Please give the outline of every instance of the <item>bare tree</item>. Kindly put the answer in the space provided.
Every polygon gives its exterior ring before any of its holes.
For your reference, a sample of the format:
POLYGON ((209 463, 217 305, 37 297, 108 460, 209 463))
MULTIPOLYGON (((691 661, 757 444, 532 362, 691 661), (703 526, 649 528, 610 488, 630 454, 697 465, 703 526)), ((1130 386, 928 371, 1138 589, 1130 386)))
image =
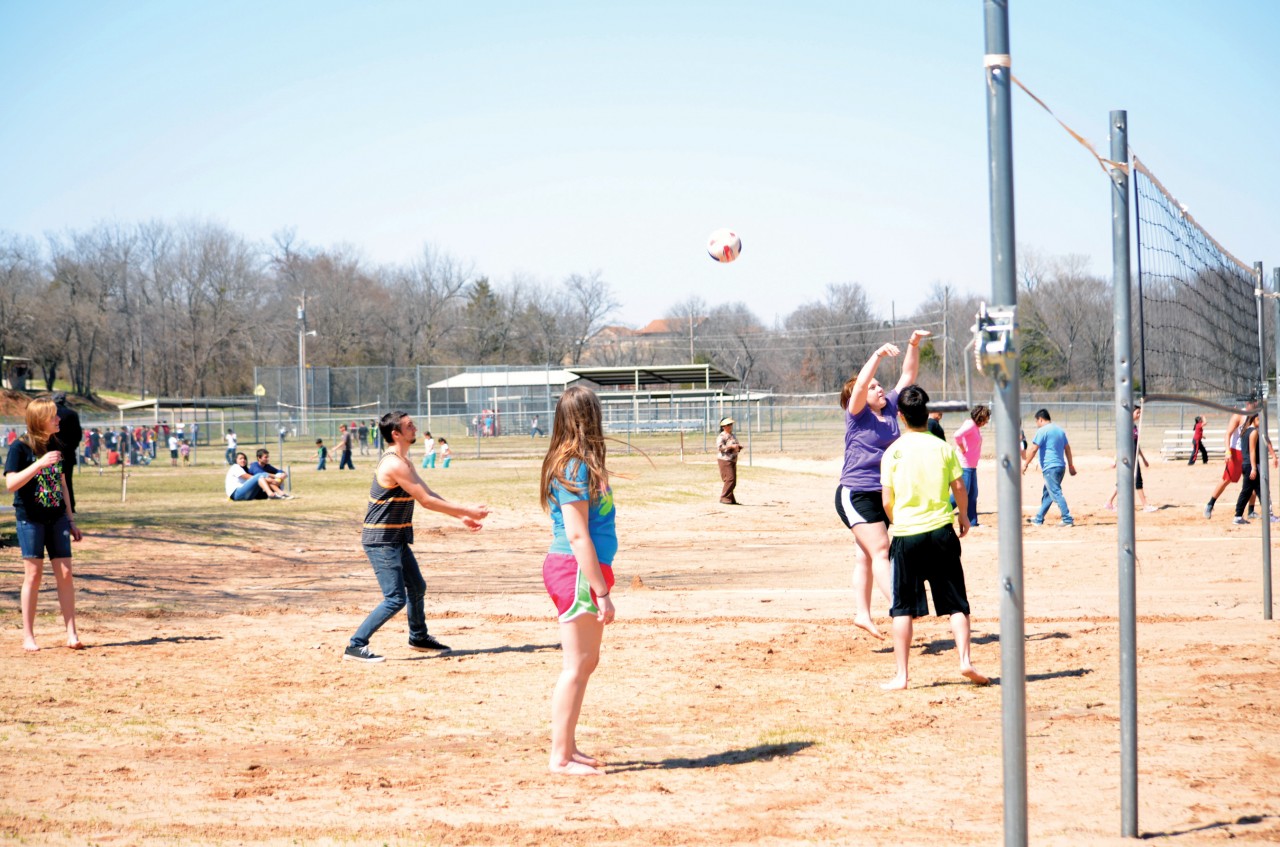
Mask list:
POLYGON ((828 392, 838 390, 852 370, 856 370, 871 352, 889 333, 883 322, 874 314, 865 291, 859 283, 841 283, 828 285, 825 300, 812 302, 799 307, 786 318, 779 346, 790 353, 787 371, 791 374, 789 386, 800 390, 828 392))
POLYGON ((562 284, 570 303, 567 324, 571 334, 570 356, 572 365, 580 364, 586 343, 604 324, 605 320, 617 309, 619 304, 614 298, 609 285, 602 278, 602 273, 598 270, 586 275, 571 274, 562 284))
POLYGON ((394 304, 392 319, 399 328, 395 335, 407 345, 405 352, 408 360, 422 364, 433 364, 442 360, 449 335, 457 329, 465 291, 475 278, 474 271, 447 254, 424 245, 419 259, 407 267, 393 272, 389 285, 394 304))
POLYGON ((673 305, 667 311, 666 317, 673 329, 677 326, 686 327, 688 331, 688 360, 691 364, 696 361, 697 335, 700 328, 706 320, 709 313, 708 306, 702 297, 695 295, 673 305))
POLYGON ((34 240, 10 233, 0 233, 0 363, 4 356, 15 355, 20 350, 29 355, 33 352, 25 339, 29 339, 35 328, 35 313, 42 289, 47 286, 40 247, 34 240))

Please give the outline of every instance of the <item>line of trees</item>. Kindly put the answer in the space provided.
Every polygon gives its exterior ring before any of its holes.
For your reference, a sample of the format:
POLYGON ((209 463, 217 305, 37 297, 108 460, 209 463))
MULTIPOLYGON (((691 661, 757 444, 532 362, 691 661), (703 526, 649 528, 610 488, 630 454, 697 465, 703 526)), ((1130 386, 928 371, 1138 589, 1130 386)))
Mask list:
MULTIPOLYGON (((236 395, 250 392, 254 366, 297 363, 297 309, 305 292, 307 326, 318 334, 308 341, 308 361, 333 366, 487 364, 615 365, 711 362, 754 388, 790 393, 835 392, 881 343, 904 340, 912 327, 925 326, 936 334, 922 356, 922 380, 951 394, 963 389, 965 347, 980 298, 936 283, 923 303, 894 321, 877 312, 861 283, 830 283, 819 296, 767 327, 743 302, 711 304, 696 296, 672 305, 665 316, 670 332, 644 336, 609 328, 619 301, 600 271, 577 272, 555 284, 519 274, 499 283, 432 246, 407 265, 369 263, 352 247, 314 248, 287 230, 259 245, 216 223, 154 221, 131 226, 108 224, 38 239, 0 231, 0 355, 28 357, 38 364, 48 388, 60 377, 84 395, 99 389, 172 396, 236 395)), ((1088 273, 1082 256, 1048 257, 1024 248, 1020 252, 1020 308, 1024 373, 1035 387, 1103 390, 1109 385, 1111 366, 1111 283, 1088 273)))

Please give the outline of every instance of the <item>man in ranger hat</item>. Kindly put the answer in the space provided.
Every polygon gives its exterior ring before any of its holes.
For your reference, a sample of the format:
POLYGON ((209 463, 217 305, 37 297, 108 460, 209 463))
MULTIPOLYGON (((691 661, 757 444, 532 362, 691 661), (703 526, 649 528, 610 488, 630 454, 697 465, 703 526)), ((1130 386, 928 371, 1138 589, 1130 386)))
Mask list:
POLYGON ((736 485, 736 467, 739 454, 742 448, 733 433, 734 420, 730 417, 723 417, 720 422, 721 431, 717 439, 716 445, 718 462, 723 485, 719 501, 724 504, 738 505, 734 493, 736 485))

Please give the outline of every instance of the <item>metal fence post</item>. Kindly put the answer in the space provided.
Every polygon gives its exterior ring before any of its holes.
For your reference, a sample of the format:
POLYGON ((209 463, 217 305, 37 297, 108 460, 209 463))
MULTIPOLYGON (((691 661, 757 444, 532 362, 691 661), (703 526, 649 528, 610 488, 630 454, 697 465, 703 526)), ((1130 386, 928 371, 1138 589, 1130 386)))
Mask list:
MULTIPOLYGON (((1271 514, 1269 468, 1267 441, 1269 434, 1269 417, 1267 405, 1267 385, 1263 295, 1263 263, 1254 264, 1256 291, 1258 344, 1259 350, 1259 384, 1262 394, 1260 405, 1260 435, 1257 454, 1257 467, 1259 474, 1259 496, 1261 520, 1263 579, 1263 615, 1265 620, 1271 620, 1271 547, 1270 518, 1271 514)), ((1248 444, 1243 448, 1248 451, 1248 444)))

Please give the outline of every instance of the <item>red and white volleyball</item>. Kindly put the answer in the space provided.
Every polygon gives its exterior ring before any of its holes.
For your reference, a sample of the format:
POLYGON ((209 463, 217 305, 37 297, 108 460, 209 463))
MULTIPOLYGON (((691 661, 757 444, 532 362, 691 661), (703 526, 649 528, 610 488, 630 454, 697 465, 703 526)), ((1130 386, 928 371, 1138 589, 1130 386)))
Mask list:
POLYGON ((710 234, 708 242, 708 251, 710 256, 718 262, 727 263, 734 261, 740 253, 742 248, 741 238, 734 231, 724 227, 716 230, 710 234))

